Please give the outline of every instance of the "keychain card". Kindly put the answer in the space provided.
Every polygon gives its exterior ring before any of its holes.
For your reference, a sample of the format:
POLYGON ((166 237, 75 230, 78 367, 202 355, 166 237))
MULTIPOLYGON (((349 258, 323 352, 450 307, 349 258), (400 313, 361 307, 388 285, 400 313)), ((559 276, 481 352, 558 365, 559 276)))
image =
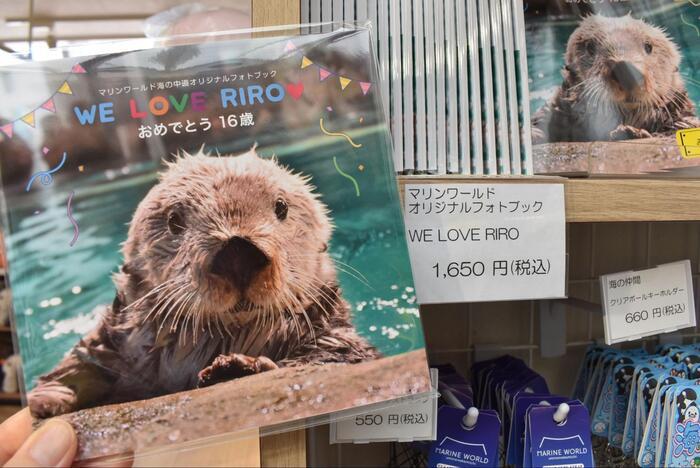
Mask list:
POLYGON ((530 453, 525 453, 524 466, 542 467, 547 466, 563 466, 590 467, 594 466, 593 453, 588 425, 589 418, 587 409, 579 401, 568 405, 569 410, 564 422, 558 423, 554 420, 555 414, 559 409, 558 407, 547 407, 539 406, 531 407, 528 412, 529 426, 528 434, 530 453))
POLYGON ((428 460, 428 466, 435 467, 441 466, 464 467, 499 467, 499 443, 500 421, 495 411, 483 410, 479 411, 475 424, 470 427, 465 426, 464 418, 469 414, 467 410, 444 406, 438 409, 438 436, 435 442, 431 445, 428 460))

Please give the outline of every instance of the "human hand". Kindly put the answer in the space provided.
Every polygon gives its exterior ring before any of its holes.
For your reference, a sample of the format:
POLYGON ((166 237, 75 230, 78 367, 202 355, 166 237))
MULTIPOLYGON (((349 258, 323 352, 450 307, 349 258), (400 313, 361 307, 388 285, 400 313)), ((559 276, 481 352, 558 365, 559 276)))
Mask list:
POLYGON ((77 438, 73 429, 67 422, 59 419, 51 419, 47 421, 36 431, 32 431, 32 419, 27 407, 0 424, 0 466, 9 467, 68 467, 72 464, 77 448, 77 438))

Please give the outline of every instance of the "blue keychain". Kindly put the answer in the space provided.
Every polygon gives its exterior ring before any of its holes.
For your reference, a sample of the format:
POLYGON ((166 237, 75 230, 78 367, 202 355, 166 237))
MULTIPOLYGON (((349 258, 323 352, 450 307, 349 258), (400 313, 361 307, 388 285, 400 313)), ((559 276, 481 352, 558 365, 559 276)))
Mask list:
POLYGON ((573 466, 594 467, 594 462, 589 427, 589 413, 584 405, 577 401, 570 404, 562 403, 557 407, 548 407, 544 406, 532 407, 528 410, 529 420, 529 429, 527 435, 529 441, 525 443, 529 448, 529 453, 525 451, 523 466, 541 467, 546 466, 573 466))
POLYGON ((437 439, 431 444, 428 459, 428 466, 433 467, 445 466, 460 467, 499 467, 499 443, 500 421, 495 411, 489 410, 479 411, 473 407, 468 410, 444 406, 438 409, 438 424, 437 439))

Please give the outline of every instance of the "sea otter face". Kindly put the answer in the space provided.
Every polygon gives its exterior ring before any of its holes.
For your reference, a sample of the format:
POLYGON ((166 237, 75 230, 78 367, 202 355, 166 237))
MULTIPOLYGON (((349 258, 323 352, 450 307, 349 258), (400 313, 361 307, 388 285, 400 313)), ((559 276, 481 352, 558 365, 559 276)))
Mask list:
MULTIPOLYGON (((213 157, 200 154, 180 157, 161 175, 161 179, 140 204, 135 213, 124 250, 125 264, 123 271, 135 278, 149 278, 148 289, 137 287, 135 295, 151 294, 148 300, 151 316, 170 323, 172 330, 177 329, 181 319, 190 318, 192 326, 199 329, 242 324, 252 320, 264 321, 285 313, 299 314, 320 294, 318 289, 336 276, 330 258, 325 252, 332 232, 326 208, 312 192, 308 179, 292 173, 272 160, 261 158, 253 150, 237 157, 213 157)), ((132 296, 127 302, 140 299, 132 296)))
POLYGON ((577 94, 596 107, 611 106, 621 110, 645 107, 662 107, 682 93, 684 88, 679 72, 680 57, 676 45, 660 29, 628 15, 623 17, 606 17, 592 14, 584 19, 570 37, 565 58, 566 64, 564 74, 570 85, 577 87, 577 94))

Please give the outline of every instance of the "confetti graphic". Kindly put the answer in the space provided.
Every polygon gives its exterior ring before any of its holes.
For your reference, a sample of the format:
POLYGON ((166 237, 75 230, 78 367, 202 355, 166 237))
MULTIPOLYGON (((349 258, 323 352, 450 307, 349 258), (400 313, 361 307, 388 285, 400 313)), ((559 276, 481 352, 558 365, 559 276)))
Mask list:
POLYGON ((48 171, 44 171, 38 172, 31 177, 25 189, 26 192, 29 192, 34 181, 39 176, 41 184, 47 186, 53 182, 53 174, 60 170, 66 162, 67 156, 66 152, 64 152, 61 161, 57 167, 48 171))
POLYGON ((301 69, 306 69, 310 67, 315 67, 318 71, 318 78, 321 83, 331 76, 338 78, 338 82, 343 91, 347 88, 349 84, 354 82, 358 83, 363 95, 367 94, 372 86, 372 81, 364 81, 339 74, 331 71, 326 67, 313 62, 313 61, 304 55, 302 58, 300 66, 301 69))
POLYGON ((67 202, 67 215, 70 221, 74 228, 74 234, 73 238, 69 244, 72 248, 78 240, 79 234, 79 227, 77 222, 74 218, 72 214, 72 202, 74 195, 74 191, 71 191, 67 202))
POLYGON ((344 137, 354 148, 358 148, 362 147, 362 144, 358 144, 353 141, 350 136, 345 133, 339 132, 330 132, 324 128, 323 122, 323 118, 321 118, 319 124, 320 124, 320 128, 323 133, 329 136, 335 136, 344 137))
POLYGON ((346 173, 339 167, 337 161, 337 159, 334 155, 333 160, 335 168, 340 175, 350 180, 353 184, 356 192, 356 196, 359 197, 360 195, 360 191, 358 183, 356 179, 350 175, 346 173))
POLYGON ((694 29, 699 38, 700 36, 700 30, 697 26, 693 24, 688 22, 685 18, 683 14, 681 13, 680 17, 683 24, 684 24, 694 29))

